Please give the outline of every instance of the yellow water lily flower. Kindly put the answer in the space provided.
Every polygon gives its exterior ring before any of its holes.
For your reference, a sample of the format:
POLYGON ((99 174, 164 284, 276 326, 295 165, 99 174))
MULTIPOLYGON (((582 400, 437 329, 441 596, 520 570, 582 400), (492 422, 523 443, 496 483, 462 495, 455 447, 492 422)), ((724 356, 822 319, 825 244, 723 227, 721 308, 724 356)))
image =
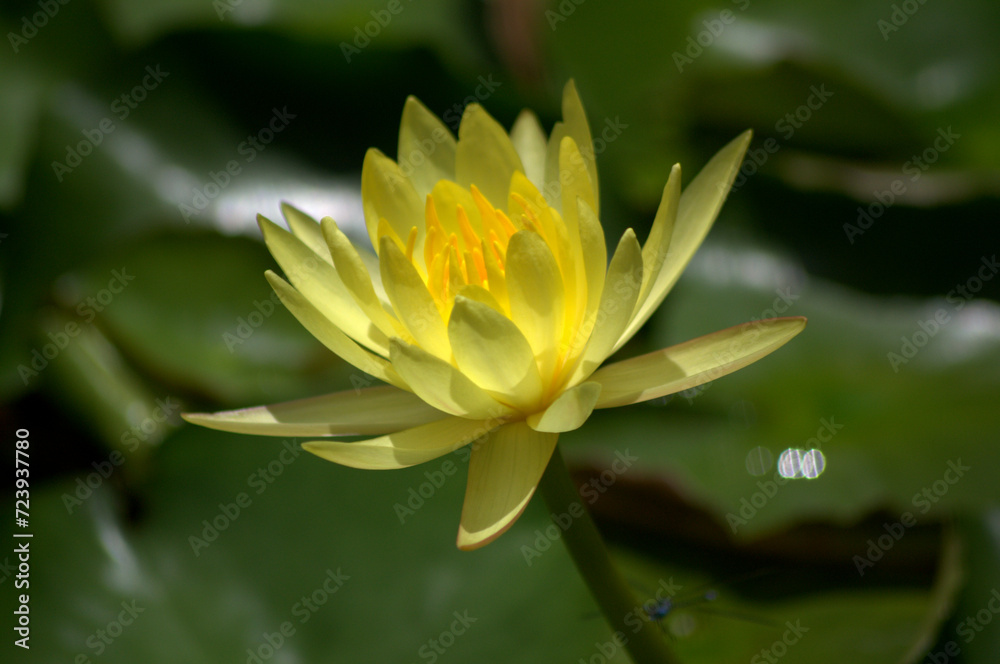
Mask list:
POLYGON ((688 389, 744 367, 783 345, 806 325, 803 318, 773 319, 731 328, 649 354, 600 367, 602 362, 630 339, 666 296, 706 235, 726 196, 751 137, 748 131, 723 148, 682 192, 679 164, 671 172, 648 239, 642 247, 631 228, 624 233, 608 263, 599 212, 598 180, 590 129, 575 85, 568 83, 562 98, 563 119, 546 138, 534 113, 522 112, 509 134, 477 103, 465 108, 457 138, 413 96, 404 105, 396 162, 374 148, 365 155, 361 193, 367 230, 377 255, 354 245, 330 217, 319 223, 290 206, 282 206, 291 233, 261 217, 260 224, 266 243, 288 281, 269 271, 266 276, 284 304, 314 336, 345 361, 389 385, 348 391, 297 401, 213 414, 188 414, 190 422, 231 432, 298 437, 355 435, 376 437, 352 443, 327 439, 304 443, 306 450, 339 464, 366 469, 404 468, 440 457, 470 443, 468 481, 457 542, 461 549, 475 549, 492 541, 509 528, 529 502, 555 448, 559 433, 579 428, 595 409, 627 405, 688 389))

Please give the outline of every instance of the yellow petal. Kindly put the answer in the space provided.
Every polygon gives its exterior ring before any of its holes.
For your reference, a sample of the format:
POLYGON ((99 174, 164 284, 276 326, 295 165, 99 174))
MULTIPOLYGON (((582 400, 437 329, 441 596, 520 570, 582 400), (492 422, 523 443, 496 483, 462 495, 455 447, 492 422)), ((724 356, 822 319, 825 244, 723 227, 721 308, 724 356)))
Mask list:
POLYGON ((639 306, 646 300, 653 285, 666 263, 673 234, 681 191, 681 169, 679 164, 675 164, 665 185, 653 224, 642 252, 644 270, 642 288, 638 302, 639 306))
POLYGON ((509 528, 523 512, 533 494, 555 448, 559 434, 533 431, 524 421, 505 425, 474 444, 469 465, 469 475, 457 541, 458 548, 465 550, 477 549, 493 541, 509 528))
POLYGON ((416 97, 409 96, 404 106, 399 136, 397 160, 401 174, 409 177, 420 200, 424 199, 440 179, 454 179, 455 166, 456 140, 448 127, 421 103, 416 97))
POLYGON ((526 420, 529 426, 536 431, 558 433, 574 430, 582 426, 594 409, 602 389, 600 384, 592 382, 585 382, 564 392, 544 411, 530 415, 526 420))
POLYGON ((605 286, 606 272, 608 268, 607 249, 603 229, 597 216, 586 202, 578 198, 576 202, 582 260, 584 269, 587 292, 587 305, 578 333, 579 342, 571 339, 571 345, 581 344, 588 339, 595 321, 605 286))
POLYGON ((367 315, 359 306, 332 265, 322 259, 301 240, 262 216, 258 216, 258 221, 268 248, 290 281, 306 300, 327 320, 356 341, 383 355, 388 355, 388 337, 372 323, 367 315))
MULTIPOLYGON (((594 201, 592 208, 599 217, 599 190, 595 154, 589 126, 582 103, 575 87, 575 83, 571 79, 564 88, 562 102, 563 121, 555 124, 549 139, 546 166, 546 185, 544 189, 548 197, 551 190, 558 192, 560 172, 560 154, 563 138, 568 136, 573 139, 582 155, 594 194, 594 201)), ((562 202, 560 196, 555 195, 550 198, 550 204, 558 210, 562 211, 562 202)))
POLYGON ((300 293, 273 272, 267 271, 265 276, 285 306, 306 329, 327 348, 349 363, 374 377, 406 390, 406 384, 397 374, 385 359, 366 350, 349 338, 316 307, 300 293))
POLYGON ((188 413, 181 415, 186 421, 213 429, 243 434, 299 437, 333 435, 378 435, 413 427, 447 417, 443 412, 433 408, 411 392, 388 386, 351 390, 298 400, 256 407, 213 413, 188 413))
POLYGON ((697 386, 729 374, 754 362, 779 348, 805 328, 806 318, 792 317, 764 320, 747 323, 691 340, 668 348, 603 367, 592 375, 590 380, 601 384, 603 388, 596 407, 603 408, 626 405, 660 397, 697 386))
POLYGON ((283 215, 292 233, 314 252, 332 265, 332 259, 317 221, 288 203, 282 202, 280 206, 283 215))
POLYGON ((486 434, 499 425, 500 421, 481 421, 455 417, 450 417, 441 420, 377 438, 350 443, 324 440, 302 443, 304 449, 325 459, 346 466, 364 469, 399 469, 425 462, 444 455, 486 434))
POLYGON ((380 251, 380 265, 383 284, 393 308, 402 322, 419 345, 434 355, 447 361, 451 359, 451 349, 448 341, 446 325, 424 282, 413 265, 390 238, 384 236, 380 251))
POLYGON ((547 147, 545 135, 536 115, 528 110, 523 110, 518 116, 510 133, 511 141, 523 164, 525 176, 540 190, 544 187, 545 165, 547 147))
POLYGON ((538 370, 546 381, 554 375, 559 343, 562 338, 564 315, 564 288, 559 269, 549 247, 537 233, 525 230, 518 232, 511 237, 506 254, 506 283, 510 304, 511 318, 527 339, 538 363, 538 370))
POLYGON ((372 246, 378 248, 378 224, 384 218, 400 237, 407 238, 412 227, 418 226, 418 234, 415 253, 422 256, 424 235, 422 222, 424 218, 424 201, 417 194, 411 182, 400 170, 398 165, 375 148, 367 150, 362 169, 362 199, 364 215, 372 246))
POLYGON ((494 207, 502 208, 506 205, 510 179, 514 172, 524 170, 521 161, 509 137, 501 126, 479 104, 470 104, 466 108, 461 121, 456 156, 456 180, 463 188, 475 184, 494 207))
POLYGON ((633 230, 627 229, 620 241, 610 263, 600 304, 597 311, 589 340, 583 339, 586 344, 579 364, 574 374, 573 380, 584 378, 594 371, 611 353, 616 341, 630 321, 643 279, 643 267, 642 254, 633 230))
POLYGON ((325 217, 321 223, 323 233, 336 267, 336 271, 346 289, 350 293, 357 305, 377 328, 387 337, 407 336, 405 328, 383 308, 382 303, 374 289, 371 277, 364 262, 349 239, 337 226, 333 218, 325 217))
POLYGON ((422 399, 439 410, 462 417, 477 419, 502 418, 513 412, 510 408, 498 402, 449 363, 434 356, 420 348, 393 339, 391 354, 394 369, 404 378, 412 391, 422 399))
MULTIPOLYGON (((580 225, 580 203, 592 210, 596 207, 596 200, 586 168, 585 161, 572 137, 567 136, 562 139, 560 150, 560 180, 562 192, 562 215, 569 240, 571 261, 561 261, 567 292, 574 292, 572 312, 567 309, 567 325, 573 329, 579 329, 586 316, 594 311, 598 305, 601 290, 590 287, 580 225), (573 270, 572 276, 568 270, 573 270)), ((607 265, 590 266, 593 271, 603 273, 607 265)), ((592 228, 586 227, 583 233, 592 233, 592 228)), ((600 240, 603 245, 603 231, 600 231, 600 240)), ((583 224, 588 224, 591 220, 585 219, 583 224)), ((602 255, 607 251, 602 246, 602 255)))
POLYGON ((529 409, 537 404, 541 398, 542 384, 532 350, 526 339, 513 323, 488 305, 459 296, 456 300, 448 325, 448 332, 456 363, 460 370, 476 384, 502 401, 518 408, 529 409))
POLYGON ((681 194, 674 229, 670 243, 670 255, 630 324, 617 344, 617 349, 629 340, 659 305, 676 282, 709 231, 717 216, 735 177, 752 135, 748 130, 732 141, 715 155, 681 194))

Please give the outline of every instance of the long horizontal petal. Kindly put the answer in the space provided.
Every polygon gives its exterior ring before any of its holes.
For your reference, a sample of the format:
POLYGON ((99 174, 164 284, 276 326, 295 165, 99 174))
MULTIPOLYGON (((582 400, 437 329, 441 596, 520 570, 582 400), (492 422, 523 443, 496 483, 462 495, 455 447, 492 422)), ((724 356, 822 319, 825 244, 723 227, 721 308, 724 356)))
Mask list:
POLYGON ((505 425, 474 445, 469 465, 469 475, 457 541, 458 548, 465 550, 477 549, 493 541, 509 528, 523 512, 533 494, 555 448, 559 434, 533 431, 524 421, 505 425))
POLYGON ((784 345, 805 327, 806 319, 802 317, 790 317, 763 320, 747 323, 720 331, 651 353, 608 365, 593 374, 589 379, 602 385, 602 389, 596 408, 605 408, 626 405, 660 397, 694 387, 729 374, 754 362, 784 345))
POLYGON ((444 455, 485 435, 501 424, 501 420, 473 420, 457 417, 451 417, 434 422, 369 440, 354 442, 342 442, 326 440, 305 442, 301 447, 327 460, 350 467, 365 469, 399 469, 425 462, 444 455))
POLYGON ((212 413, 190 413, 181 415, 188 422, 214 429, 243 434, 297 437, 334 435, 377 435, 409 428, 447 417, 444 413, 430 406, 412 393, 388 385, 358 390, 351 390, 276 404, 212 413))
POLYGON ((716 154, 684 190, 680 197, 668 254, 664 258, 665 262, 633 319, 615 346, 615 351, 627 342, 657 308, 677 281, 710 230, 731 187, 751 138, 751 132, 747 131, 729 143, 716 154))

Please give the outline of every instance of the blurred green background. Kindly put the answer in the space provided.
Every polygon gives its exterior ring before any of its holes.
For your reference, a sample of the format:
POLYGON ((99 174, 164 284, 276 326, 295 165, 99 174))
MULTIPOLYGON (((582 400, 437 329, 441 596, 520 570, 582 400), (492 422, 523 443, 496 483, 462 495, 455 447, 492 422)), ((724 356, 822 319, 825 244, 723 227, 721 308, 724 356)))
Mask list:
POLYGON ((479 100, 506 126, 528 106, 551 128, 564 82, 575 78, 597 142, 605 232, 612 247, 627 226, 645 237, 670 166, 680 161, 687 182, 723 143, 748 127, 756 132, 748 158, 710 238, 661 309, 619 356, 626 357, 777 312, 810 317, 806 331, 771 358, 707 386, 652 403, 596 414, 585 428, 561 439, 580 481, 598 481, 603 493, 590 505, 641 600, 674 583, 681 603, 716 589, 718 600, 673 612, 663 623, 684 662, 996 662, 1000 656, 1000 279, 996 279, 1000 193, 1000 6, 987 0, 803 3, 775 0, 605 1, 236 0, 4 2, 0 64, 0 419, 3 424, 5 533, 30 532, 30 576, 20 578, 14 537, 0 551, 0 589, 12 612, 30 592, 30 651, 14 646, 16 614, 5 613, 4 662, 625 662, 558 542, 546 541, 547 513, 538 499, 508 534, 479 552, 454 549, 465 472, 444 476, 441 461, 386 474, 342 468, 298 452, 297 441, 234 436, 183 425, 177 413, 254 405, 351 388, 352 371, 313 340, 272 298, 262 273, 275 265, 260 242, 255 213, 277 219, 282 199, 317 217, 331 215, 363 242, 359 169, 370 145, 394 155, 403 100, 413 93, 455 129, 464 104, 479 100), (20 429, 30 432, 30 526, 14 525, 15 443, 20 429), (637 460, 611 483, 599 479, 618 452, 637 460), (813 449, 810 479, 786 461, 813 449))

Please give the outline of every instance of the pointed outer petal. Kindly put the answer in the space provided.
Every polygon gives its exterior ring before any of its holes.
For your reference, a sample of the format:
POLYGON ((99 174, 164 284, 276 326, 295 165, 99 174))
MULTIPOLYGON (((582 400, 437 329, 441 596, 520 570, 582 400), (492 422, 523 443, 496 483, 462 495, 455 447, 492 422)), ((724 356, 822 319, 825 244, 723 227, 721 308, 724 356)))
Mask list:
POLYGON ((477 549, 493 541, 509 528, 523 512, 533 494, 555 448, 559 434, 534 431, 523 421, 504 425, 484 439, 474 444, 470 460, 468 481, 457 541, 458 548, 465 550, 477 549))
POLYGON ((510 133, 510 137, 515 149, 519 156, 524 167, 524 172, 530 181, 540 190, 544 187, 546 154, 547 150, 546 138, 536 114, 526 109, 520 113, 515 122, 510 133))
POLYGON ((386 311, 374 289, 370 274, 359 254, 349 239, 337 226, 332 218, 326 217, 321 222, 322 230, 335 264, 337 273, 358 306, 377 328, 388 337, 408 337, 408 333, 400 322, 386 311))
POLYGON ((456 300, 448 325, 448 332, 457 365, 461 371, 480 387, 504 402, 524 411, 538 406, 542 395, 542 383, 531 346, 512 321, 485 304, 459 296, 456 300))
MULTIPOLYGON (((549 139, 546 163, 546 195, 551 188, 557 193, 561 165, 559 157, 563 138, 569 136, 574 140, 584 158, 587 173, 589 174, 594 196, 593 210, 599 217, 599 190, 595 154, 590 129, 583 106, 574 84, 571 79, 564 88, 562 102, 563 121, 555 125, 549 139)), ((550 204, 561 210, 561 201, 559 195, 554 195, 555 201, 550 200, 550 204)))
POLYGON ((656 309, 676 282, 707 234, 718 214, 740 166, 742 159, 753 134, 748 130, 732 141, 714 156, 682 193, 679 202, 677 216, 670 244, 670 253, 657 278, 629 326, 616 345, 616 350, 628 341, 656 309))
POLYGON ((510 408, 498 402, 451 364, 436 357, 421 348, 393 340, 391 354, 394 369, 410 383, 410 389, 419 397, 439 410, 462 417, 477 419, 503 418, 514 413, 510 408))
POLYGON ((514 172, 523 171, 522 163, 509 137, 501 126, 479 104, 470 104, 465 110, 459 130, 459 138, 456 155, 456 180, 463 188, 475 184, 494 207, 503 209, 506 205, 510 179, 514 172))
POLYGON ((415 97, 409 96, 404 106, 399 137, 397 160, 401 173, 408 175, 419 198, 424 199, 440 179, 453 179, 455 175, 456 140, 450 129, 415 97))
POLYGON ((424 282, 412 264, 390 238, 383 237, 380 252, 380 263, 382 279, 393 308, 418 345, 437 357, 449 362, 452 356, 445 323, 424 282))
POLYGON ((182 415, 186 421, 213 429, 243 434, 298 437, 336 435, 379 435, 417 426, 444 418, 446 414, 432 407, 412 393, 388 385, 357 390, 351 390, 298 400, 263 406, 220 412, 212 414, 192 413, 182 415))
POLYGON ((258 221, 268 249, 297 291, 296 295, 308 301, 328 322, 353 339, 383 356, 387 356, 389 347, 388 336, 371 323, 370 318, 359 306, 334 267, 320 258, 304 242, 259 214, 258 221))
POLYGON ((506 284, 510 301, 511 319, 528 341, 534 353, 543 382, 551 379, 554 374, 560 343, 563 339, 564 303, 564 289, 558 266, 548 246, 538 234, 530 231, 519 231, 511 237, 506 254, 506 284))
POLYGON ((280 204, 282 213, 292 233, 320 257, 332 264, 332 259, 320 228, 319 222, 303 212, 286 202, 280 204))
POLYGON ((348 337, 305 297, 273 272, 267 271, 265 276, 285 306, 307 330, 330 350, 349 363, 370 375, 403 389, 407 389, 407 385, 385 359, 366 350, 348 337))
POLYGON ((457 210, 457 205, 461 205, 465 211, 471 226, 478 235, 482 233, 482 224, 480 212, 470 191, 467 187, 462 187, 450 180, 443 180, 436 184, 431 194, 436 212, 443 228, 449 233, 454 233, 460 238, 464 237, 458 221, 457 210))
POLYGON ((406 238, 414 225, 418 227, 415 255, 422 255, 424 235, 423 221, 424 217, 424 201, 417 194, 411 182, 400 170, 399 166, 377 149, 369 149, 365 156, 362 172, 362 200, 364 215, 372 245, 376 249, 379 245, 377 232, 379 220, 385 219, 401 238, 406 238))
POLYGON ((482 421, 456 417, 450 417, 441 420, 377 438, 355 442, 341 442, 325 440, 307 442, 302 444, 303 449, 335 463, 355 468, 379 470, 404 468, 431 460, 453 451, 486 434, 501 423, 495 420, 482 421))
POLYGON ((576 199, 577 217, 583 264, 586 277, 587 293, 587 310, 582 322, 582 338, 588 338, 603 294, 608 266, 606 241, 601 223, 590 206, 581 199, 576 199))
POLYGON ((658 276, 666 263, 668 252, 672 239, 680 195, 681 168, 679 164, 675 164, 664 188, 655 218, 642 252, 642 257, 644 269, 642 286, 637 303, 636 312, 642 306, 658 276))
POLYGON ((559 147, 559 180, 561 184, 562 206, 564 218, 576 220, 576 207, 575 202, 577 198, 582 198, 592 209, 596 209, 596 190, 590 179, 590 175, 587 170, 587 163, 573 137, 565 136, 561 141, 559 147))
POLYGON ((558 433, 574 430, 582 426, 592 412, 597 402, 602 389, 600 384, 592 382, 585 382, 564 392, 544 411, 530 415, 526 421, 531 428, 537 431, 558 433))
POLYGON ((761 320, 736 326, 645 355, 614 363, 600 369, 591 376, 590 380, 601 384, 603 389, 596 407, 605 408, 626 405, 660 397, 694 387, 729 374, 754 362, 784 345, 805 327, 806 319, 801 316, 761 320))
MULTIPOLYGON (((563 218, 569 240, 573 274, 571 279, 565 271, 571 266, 563 266, 567 290, 571 288, 575 294, 574 311, 575 317, 567 320, 570 327, 577 330, 588 313, 596 308, 600 295, 600 290, 594 291, 581 287, 588 282, 587 267, 584 261, 583 246, 581 240, 579 220, 580 212, 577 200, 581 200, 592 209, 596 206, 596 201, 584 160, 574 140, 568 136, 562 139, 560 147, 560 181, 562 185, 562 202, 563 218)), ((603 272, 607 267, 603 264, 598 271, 603 272)))
MULTIPOLYGON (((601 300, 589 340, 585 336, 580 342, 586 344, 579 363, 570 382, 584 378, 596 369, 611 353, 616 341, 630 321, 643 279, 642 253, 633 230, 628 228, 620 240, 609 266, 601 300)), ((577 350, 571 347, 570 353, 577 350)))

